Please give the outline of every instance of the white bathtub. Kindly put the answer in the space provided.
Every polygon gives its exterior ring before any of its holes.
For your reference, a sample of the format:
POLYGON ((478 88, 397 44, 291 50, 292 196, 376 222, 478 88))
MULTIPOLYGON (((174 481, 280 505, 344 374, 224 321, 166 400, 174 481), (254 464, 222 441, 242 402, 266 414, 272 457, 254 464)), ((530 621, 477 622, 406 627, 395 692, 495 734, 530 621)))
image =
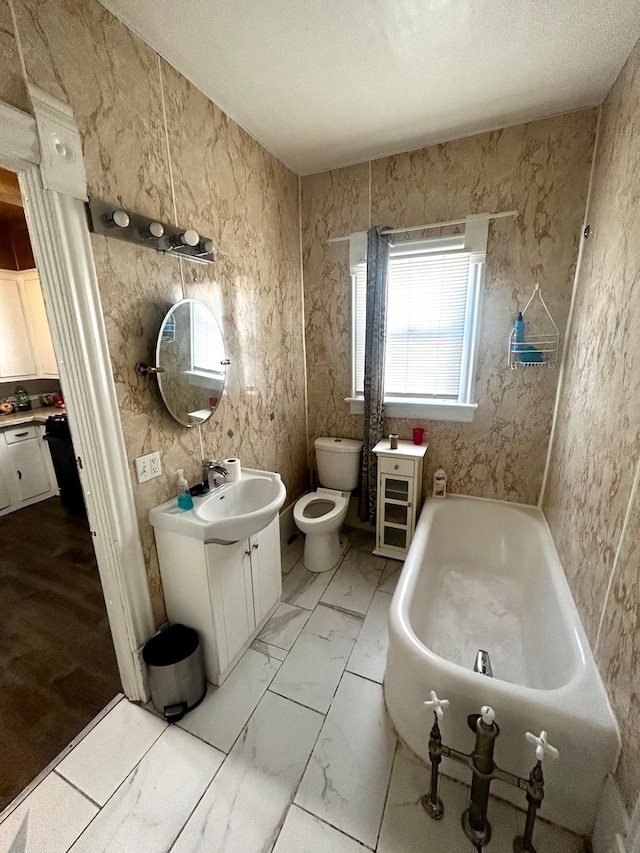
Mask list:
MULTIPOLYGON (((526 778, 535 762, 534 749, 525 741, 525 732, 548 731, 550 742, 560 750, 560 761, 545 760, 546 796, 539 815, 582 834, 591 832, 605 776, 616 767, 620 746, 618 729, 542 512, 534 507, 453 495, 426 501, 392 602, 389 621, 389 650, 384 684, 386 704, 398 734, 416 754, 428 761, 428 738, 433 716, 423 705, 431 690, 452 702, 441 727, 444 744, 471 753, 475 739, 465 720, 485 703, 493 706, 500 731, 494 758, 500 767, 526 778), (477 650, 488 650, 493 668, 493 679, 472 671, 477 650)), ((492 793, 526 808, 524 792, 493 781, 492 793)), ((446 774, 470 783, 470 770, 447 758, 440 767, 446 774)))

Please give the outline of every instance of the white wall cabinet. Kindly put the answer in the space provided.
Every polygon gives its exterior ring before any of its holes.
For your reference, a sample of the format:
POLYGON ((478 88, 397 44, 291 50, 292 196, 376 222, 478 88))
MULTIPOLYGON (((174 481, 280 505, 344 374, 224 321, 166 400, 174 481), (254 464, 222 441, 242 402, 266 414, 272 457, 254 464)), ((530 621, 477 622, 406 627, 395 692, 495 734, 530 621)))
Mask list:
POLYGON ((36 270, 22 272, 22 294, 32 347, 35 358, 38 376, 46 378, 57 378, 59 373, 50 332, 39 278, 36 270))
POLYGON ((3 333, 0 337, 0 381, 7 381, 23 379, 58 377, 58 370, 50 334, 39 278, 35 270, 19 272, 0 270, 0 314, 3 324, 3 333))
POLYGON ((404 560, 410 546, 421 505, 421 494, 423 461, 428 445, 416 445, 408 441, 398 441, 398 448, 391 450, 389 439, 383 439, 372 450, 378 456, 376 547, 373 554, 404 560))
POLYGON ((198 630, 203 650, 207 680, 218 685, 222 683, 278 605, 281 593, 281 568, 279 522, 278 516, 270 525, 251 538, 228 545, 204 542, 159 528, 154 529, 168 619, 171 624, 181 623, 198 630))
POLYGON ((0 516, 53 496, 56 492, 56 485, 48 449, 43 441, 44 427, 39 424, 27 424, 0 429, 0 516))
POLYGON ((3 330, 0 336, 0 379, 5 379, 28 376, 32 377, 36 375, 36 364, 31 343, 21 291, 21 273, 2 272, 0 274, 0 317, 2 317, 3 330))

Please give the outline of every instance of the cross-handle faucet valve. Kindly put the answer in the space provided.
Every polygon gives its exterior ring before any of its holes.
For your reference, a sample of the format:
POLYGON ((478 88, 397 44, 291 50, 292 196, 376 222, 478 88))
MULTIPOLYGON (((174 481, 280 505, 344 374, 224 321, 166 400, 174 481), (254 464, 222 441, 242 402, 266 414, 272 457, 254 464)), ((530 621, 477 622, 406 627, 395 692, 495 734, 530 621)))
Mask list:
POLYGON ((442 721, 444 717, 444 709, 448 708, 450 703, 448 699, 439 699, 435 691, 430 691, 430 700, 424 702, 425 707, 431 707, 436 715, 439 721, 442 721))
POLYGON ((535 750, 536 758, 541 762, 547 755, 552 758, 557 759, 559 758, 559 751, 548 742, 548 736, 546 731, 541 731, 539 737, 527 731, 525 735, 527 741, 531 744, 535 746, 535 750))

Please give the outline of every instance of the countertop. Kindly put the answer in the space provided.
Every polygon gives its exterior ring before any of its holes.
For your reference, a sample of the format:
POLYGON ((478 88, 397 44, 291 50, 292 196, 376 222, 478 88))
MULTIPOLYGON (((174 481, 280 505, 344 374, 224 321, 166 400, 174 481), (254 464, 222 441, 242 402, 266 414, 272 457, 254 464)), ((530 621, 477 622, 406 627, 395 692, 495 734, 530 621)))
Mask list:
POLYGON ((390 442, 388 438, 383 438, 373 449, 373 453, 380 454, 396 455, 400 457, 406 457, 419 458, 424 457, 428 448, 428 443, 424 443, 420 445, 416 445, 411 441, 398 439, 398 449, 390 449, 390 442))
POLYGON ((39 424, 44 424, 49 416, 64 413, 66 412, 66 408, 51 407, 40 407, 25 411, 17 411, 10 414, 0 414, 0 428, 34 423, 39 424))

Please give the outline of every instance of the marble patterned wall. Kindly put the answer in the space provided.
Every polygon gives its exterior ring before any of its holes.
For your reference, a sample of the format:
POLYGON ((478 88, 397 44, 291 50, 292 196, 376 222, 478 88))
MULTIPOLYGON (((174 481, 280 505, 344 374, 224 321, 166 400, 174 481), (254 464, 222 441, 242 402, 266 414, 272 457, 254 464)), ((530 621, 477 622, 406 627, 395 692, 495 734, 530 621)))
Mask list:
POLYGON ((27 92, 24 84, 17 45, 15 39, 10 7, 7 0, 0 0, 0 55, 2 59, 0 66, 0 100, 11 106, 24 111, 28 110, 27 92))
POLYGON ((640 458, 640 334, 637 319, 640 315, 640 178, 638 171, 638 151, 640 147, 640 46, 639 42, 603 106, 589 216, 592 234, 585 244, 568 347, 565 377, 560 395, 558 418, 543 506, 575 599, 621 727, 624 749, 617 776, 629 809, 640 792, 640 496, 637 489, 640 458))
MULTIPOLYGON (((204 454, 218 458, 238 456, 244 465, 280 471, 288 490, 288 502, 304 492, 307 472, 302 295, 299 244, 298 179, 95 0, 14 0, 18 36, 29 81, 71 105, 82 136, 90 193, 160 219, 194 228, 215 240, 217 262, 207 268, 105 238, 92 236, 113 370, 156 621, 165 615, 152 530, 147 523, 147 510, 175 494, 175 470, 181 466, 192 483, 200 478, 201 448, 197 429, 188 430, 173 421, 161 402, 155 381, 138 378, 133 367, 139 361, 153 362, 156 331, 169 305, 183 296, 200 298, 222 322, 230 365, 226 391, 216 414, 201 428, 204 454), (134 457, 160 449, 164 475, 140 486, 135 482, 134 457)), ((0 0, 0 43, 11 62, 0 67, 0 98, 25 109, 26 102, 6 0, 0 0)))
POLYGON ((507 341, 516 311, 525 304, 537 280, 560 330, 564 331, 569 308, 581 225, 585 206, 596 119, 595 110, 585 110, 302 178, 301 202, 310 446, 319 434, 361 438, 361 416, 351 415, 344 400, 351 392, 351 302, 347 243, 327 241, 376 224, 404 227, 459 218, 471 213, 519 210, 518 219, 494 220, 490 227, 476 382, 477 413, 472 425, 388 418, 384 429, 409 439, 413 425, 424 425, 429 443, 424 487, 430 483, 434 469, 441 465, 448 472, 451 491, 492 498, 535 503, 540 493, 556 390, 557 370, 531 368, 512 372, 507 365, 507 341))

